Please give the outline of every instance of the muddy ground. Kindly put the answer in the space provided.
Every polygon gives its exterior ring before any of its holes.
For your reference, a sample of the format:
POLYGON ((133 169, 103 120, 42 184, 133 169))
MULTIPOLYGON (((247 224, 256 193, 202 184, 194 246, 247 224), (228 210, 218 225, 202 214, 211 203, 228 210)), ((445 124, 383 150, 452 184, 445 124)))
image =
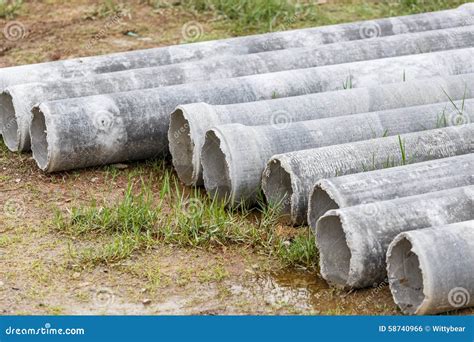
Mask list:
MULTIPOLYGON (((129 175, 133 174, 157 172, 146 163, 135 163, 120 171, 111 180, 110 169, 103 167, 49 175, 40 172, 29 154, 12 154, 2 144, 0 155, 0 314, 365 314, 399 314, 386 284, 356 292, 345 292, 332 289, 319 277, 317 270, 281 267, 279 261, 249 248, 234 246, 216 249, 178 247, 170 244, 158 244, 117 263, 90 265, 78 264, 73 251, 79 246, 96 246, 108 238, 97 236, 97 240, 66 235, 55 228, 55 211, 67 212, 73 207, 88 204, 94 199, 113 202, 123 194, 129 175)), ((96 1, 32 1, 26 3, 15 17, 0 19, 0 28, 15 19, 26 28, 20 39, 12 41, 0 36, 0 67, 118 51, 130 50, 183 42, 182 26, 191 20, 202 24, 206 38, 230 36, 225 25, 212 25, 212 14, 191 12, 177 6, 156 10, 142 1, 129 2, 119 24, 108 26, 104 33, 103 29, 110 15, 102 13, 96 1)))

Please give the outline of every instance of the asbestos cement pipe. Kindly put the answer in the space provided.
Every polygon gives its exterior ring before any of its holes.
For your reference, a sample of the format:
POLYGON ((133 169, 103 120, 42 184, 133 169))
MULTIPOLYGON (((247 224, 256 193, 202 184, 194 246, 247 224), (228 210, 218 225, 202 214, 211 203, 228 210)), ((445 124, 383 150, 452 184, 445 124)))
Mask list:
POLYGON ((474 184, 474 154, 467 154, 458 156, 385 169, 348 175, 321 180, 317 182, 310 195, 308 207, 308 223, 314 229, 319 218, 331 209, 336 209, 414 195, 474 184))
MULTIPOLYGON (((118 71, 139 68, 171 64, 197 60, 222 55, 238 55, 290 48, 319 45, 375 37, 394 35, 403 33, 418 32, 472 25, 472 17, 474 13, 474 4, 465 4, 456 9, 415 15, 312 28, 212 41, 111 54, 101 56, 81 58, 0 69, 0 91, 11 85, 34 82, 53 81, 63 78, 77 77, 118 71)), ((183 27, 183 35, 193 37, 202 35, 202 27, 197 23, 192 23, 183 27)))
MULTIPOLYGON (((410 78, 420 78, 474 70, 474 48, 415 55, 314 68, 302 69, 205 82, 199 82, 160 88, 45 102, 34 109, 30 133, 32 144, 33 156, 42 170, 50 172, 99 165, 121 161, 143 159, 165 155, 168 151, 167 133, 169 128, 169 115, 177 105, 201 101, 213 104, 223 104, 255 101, 272 98, 277 94, 283 96, 293 96, 324 91, 340 87, 342 79, 352 73, 355 86, 361 87, 399 81, 404 69, 410 78)), ((18 130, 4 131, 5 141, 16 137, 18 130)))
POLYGON ((201 153, 205 188, 212 197, 228 200, 232 204, 238 204, 243 203, 252 204, 256 202, 260 188, 261 176, 267 161, 276 154, 372 139, 380 137, 421 131, 443 127, 449 122, 461 121, 466 122, 474 122, 474 99, 464 101, 439 103, 422 106, 410 107, 323 119, 291 123, 260 126, 247 126, 240 124, 232 124, 217 126, 207 132, 205 142, 201 153))
POLYGON ((474 306, 474 220, 462 222, 401 233, 392 241, 388 248, 386 263, 390 288, 395 302, 405 314, 429 315, 474 306))
POLYGON ((442 78, 437 78, 384 85, 371 88, 358 88, 262 101, 225 105, 211 105, 204 103, 181 105, 171 114, 168 138, 174 166, 181 181, 187 185, 202 185, 201 153, 204 142, 205 133, 214 126, 235 123, 241 123, 247 125, 264 125, 275 124, 284 127, 292 122, 316 119, 420 105, 474 97, 474 74, 469 74, 442 78))
POLYGON ((282 218, 295 225, 302 224, 306 221, 309 195, 317 181, 322 179, 408 164, 465 154, 474 152, 474 123, 460 126, 425 131, 350 143, 292 152, 273 156, 267 164, 262 177, 262 187, 268 202, 280 205, 282 218))
MULTIPOLYGON (((316 242, 319 254, 321 276, 333 286, 345 288, 363 288, 383 281, 386 276, 386 255, 389 244, 400 233, 408 231, 470 220, 474 220, 474 186, 467 186, 390 200, 331 210, 318 220, 316 231, 316 242)), ((437 244, 438 252, 442 255, 448 251, 437 244)))
POLYGON ((5 143, 13 151, 26 151, 30 149, 29 126, 31 122, 31 109, 37 103, 54 100, 151 88, 201 81, 236 77, 257 74, 359 61, 460 48, 474 46, 474 27, 462 27, 439 31, 430 31, 413 34, 392 36, 376 39, 368 39, 358 42, 349 42, 338 44, 330 44, 314 48, 291 49, 238 56, 225 56, 195 62, 176 64, 158 67, 136 69, 46 83, 30 83, 7 87, 0 96, 0 130, 5 132, 5 143), (10 131, 8 127, 14 129, 16 124, 17 134, 10 131))

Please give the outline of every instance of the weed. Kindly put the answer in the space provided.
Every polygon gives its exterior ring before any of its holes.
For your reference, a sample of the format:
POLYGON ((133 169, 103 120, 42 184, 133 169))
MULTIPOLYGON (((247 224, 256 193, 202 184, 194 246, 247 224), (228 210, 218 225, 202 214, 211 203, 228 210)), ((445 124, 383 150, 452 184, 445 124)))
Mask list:
POLYGON ((354 88, 353 87, 353 76, 350 74, 347 79, 343 82, 343 89, 345 90, 354 88))
POLYGON ((94 20, 98 18, 101 19, 114 16, 130 16, 130 11, 128 7, 124 3, 113 0, 102 0, 101 3, 95 6, 92 11, 88 12, 83 19, 89 19, 94 20))
POLYGON ((9 19, 13 18, 21 9, 23 5, 23 0, 0 0, 0 18, 4 18, 9 19))
POLYGON ((315 247, 309 248, 315 242, 308 236, 298 236, 290 241, 276 233, 275 227, 279 217, 279 208, 275 206, 259 204, 259 215, 252 220, 249 211, 244 208, 239 212, 235 209, 226 208, 226 202, 202 195, 197 188, 190 195, 185 195, 176 178, 165 172, 161 178, 161 187, 158 192, 158 199, 153 197, 150 182, 139 181, 140 188, 129 183, 122 199, 117 203, 110 205, 99 205, 95 202, 85 207, 73 208, 68 215, 56 213, 55 226, 62 232, 66 234, 88 236, 109 235, 111 240, 97 246, 86 247, 80 250, 72 249, 69 254, 81 264, 89 265, 114 263, 127 258, 135 252, 151 247, 158 243, 162 243, 186 247, 193 247, 210 249, 230 245, 243 245, 270 256, 279 258, 285 266, 297 265, 307 267, 313 267, 315 263, 315 247))

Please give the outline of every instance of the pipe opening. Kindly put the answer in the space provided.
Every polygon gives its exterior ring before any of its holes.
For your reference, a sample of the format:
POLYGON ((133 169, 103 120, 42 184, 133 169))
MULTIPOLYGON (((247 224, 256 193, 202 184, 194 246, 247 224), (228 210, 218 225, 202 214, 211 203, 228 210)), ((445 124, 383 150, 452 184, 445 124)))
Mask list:
POLYGON ((18 151, 20 140, 17 120, 15 114, 15 109, 13 103, 13 99, 11 95, 5 92, 0 95, 0 121, 2 126, 1 130, 5 144, 12 151, 18 151))
POLYGON ((203 174, 205 187, 211 196, 220 201, 225 201, 230 198, 232 190, 232 185, 229 165, 226 156, 226 150, 224 145, 214 130, 211 130, 206 133, 205 141, 201 153, 201 158, 203 169, 203 174))
POLYGON ((179 178, 187 185, 192 185, 197 182, 197 173, 199 169, 199 156, 194 156, 194 150, 195 146, 192 137, 189 123, 181 109, 177 109, 170 115, 170 125, 168 133, 169 147, 172 157, 172 161, 179 178))
POLYGON ((44 171, 48 166, 49 162, 47 134, 47 130, 45 121, 45 117, 42 111, 38 107, 34 107, 32 111, 33 115, 30 130, 31 137, 33 158, 34 158, 40 168, 44 171))
POLYGON ((339 209, 338 203, 331 197, 327 191, 322 189, 321 185, 317 184, 313 191, 309 202, 310 204, 308 214, 308 222, 313 229, 316 227, 317 222, 328 210, 335 209, 339 209))
POLYGON ((274 159, 269 164, 265 172, 263 186, 264 193, 268 203, 278 207, 280 215, 282 221, 286 221, 291 223, 291 200, 293 193, 292 183, 290 174, 281 164, 280 160, 274 159))
POLYGON ((407 237, 403 237, 396 242, 392 247, 387 260, 387 271, 390 282, 391 291, 395 301, 404 313, 415 314, 425 298, 423 290, 423 277, 418 256, 412 250, 412 244, 407 237))
POLYGON ((320 258, 320 267, 321 273, 326 281, 335 285, 347 286, 350 270, 351 252, 347 242, 345 233, 343 229, 341 219, 337 216, 330 215, 322 218, 317 225, 316 239, 318 246, 320 258))

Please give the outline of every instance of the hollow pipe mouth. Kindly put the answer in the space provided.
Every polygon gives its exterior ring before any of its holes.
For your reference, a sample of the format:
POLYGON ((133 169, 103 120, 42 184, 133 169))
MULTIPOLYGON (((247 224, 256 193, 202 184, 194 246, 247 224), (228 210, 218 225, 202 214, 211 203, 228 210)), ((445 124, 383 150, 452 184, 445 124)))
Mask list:
POLYGON ((309 198, 308 209, 308 223, 313 230, 315 231, 318 220, 328 211, 332 209, 339 209, 340 205, 337 201, 336 196, 334 196, 328 188, 324 186, 324 183, 318 182, 315 186, 309 198))
POLYGON ((341 218, 332 211, 327 214, 318 220, 316 227, 316 238, 317 246, 319 251, 320 269, 321 274, 327 282, 338 287, 347 288, 351 270, 351 263, 352 253, 346 235, 341 218))
POLYGON ((413 244, 408 235, 401 233, 391 244, 387 256, 387 272, 391 291, 395 302, 405 314, 423 314, 423 309, 428 299, 425 295, 425 290, 423 274, 423 268, 421 264, 419 255, 414 251, 413 244))
POLYGON ((278 159, 271 159, 266 168, 265 168, 262 180, 262 189, 267 201, 269 204, 278 208, 281 221, 288 224, 293 224, 292 217, 292 205, 294 192, 290 170, 286 168, 282 161, 278 159))
POLYGON ((19 150, 20 140, 20 135, 15 108, 12 95, 8 91, 4 91, 4 92, 0 94, 0 123, 1 125, 0 130, 3 136, 4 143, 10 150, 15 152, 19 150))
POLYGON ((172 158, 173 165, 181 181, 187 185, 202 185, 202 180, 200 176, 201 167, 200 156, 200 150, 195 146, 194 137, 189 121, 186 117, 185 113, 181 108, 177 108, 170 116, 170 124, 168 134, 169 147, 172 158))
POLYGON ((206 133, 205 140, 201 153, 201 159, 203 171, 204 184, 207 192, 214 198, 220 201, 228 201, 233 199, 233 190, 231 164, 231 156, 224 139, 216 129, 212 129, 206 133))
POLYGON ((48 136, 46 120, 45 115, 41 106, 35 106, 32 110, 32 120, 30 128, 31 144, 32 151, 33 157, 40 169, 46 172, 50 166, 51 162, 51 157, 49 140, 48 136))

